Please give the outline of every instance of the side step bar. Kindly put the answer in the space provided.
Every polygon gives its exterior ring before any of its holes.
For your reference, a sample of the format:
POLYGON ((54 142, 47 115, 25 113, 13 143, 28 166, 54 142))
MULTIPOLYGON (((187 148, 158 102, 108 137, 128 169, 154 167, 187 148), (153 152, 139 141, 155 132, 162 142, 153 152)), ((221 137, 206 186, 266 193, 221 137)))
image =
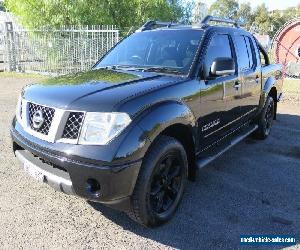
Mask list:
POLYGON ((237 144, 244 139, 249 135, 255 131, 258 127, 256 124, 255 126, 248 130, 244 133, 238 136, 233 138, 233 139, 228 146, 217 153, 215 155, 204 158, 200 158, 200 159, 196 161, 196 164, 199 169, 204 167, 214 160, 220 156, 235 145, 237 144))

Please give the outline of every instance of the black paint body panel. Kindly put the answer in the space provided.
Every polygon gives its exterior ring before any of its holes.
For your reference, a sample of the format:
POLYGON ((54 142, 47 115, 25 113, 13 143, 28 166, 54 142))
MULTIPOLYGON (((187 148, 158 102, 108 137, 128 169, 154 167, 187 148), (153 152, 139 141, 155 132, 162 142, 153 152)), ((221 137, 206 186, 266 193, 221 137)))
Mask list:
MULTIPOLYGON (((282 91, 282 78, 280 65, 261 66, 259 60, 252 72, 238 72, 234 75, 207 80, 202 78, 203 59, 211 38, 216 34, 226 34, 232 37, 232 43, 235 47, 235 36, 242 34, 249 37, 256 43, 252 35, 241 29, 209 26, 204 28, 204 34, 192 67, 188 75, 184 76, 136 71, 115 71, 132 75, 132 79, 111 83, 90 78, 82 82, 59 84, 36 84, 28 86, 24 89, 22 94, 25 99, 29 101, 63 109, 96 112, 124 112, 130 115, 132 122, 124 131, 107 145, 101 146, 74 145, 62 143, 51 143, 38 139, 24 131, 18 122, 14 119, 11 130, 14 148, 20 147, 31 152, 36 155, 67 169, 74 186, 75 193, 82 197, 104 203, 114 203, 131 195, 145 154, 156 137, 168 127, 179 124, 187 127, 192 136, 196 155, 200 156, 208 148, 227 134, 242 124, 255 118, 263 106, 266 97, 272 87, 276 87, 278 96, 282 91), (103 187, 103 195, 97 198, 89 196, 85 190, 85 180, 91 177, 96 178, 103 187), (241 81, 242 87, 237 90, 233 87, 236 81, 241 81)), ((236 52, 235 59, 238 65, 239 56, 236 52)), ((256 45, 254 53, 258 57, 258 49, 256 45)), ((110 70, 113 75, 115 70, 110 70)))

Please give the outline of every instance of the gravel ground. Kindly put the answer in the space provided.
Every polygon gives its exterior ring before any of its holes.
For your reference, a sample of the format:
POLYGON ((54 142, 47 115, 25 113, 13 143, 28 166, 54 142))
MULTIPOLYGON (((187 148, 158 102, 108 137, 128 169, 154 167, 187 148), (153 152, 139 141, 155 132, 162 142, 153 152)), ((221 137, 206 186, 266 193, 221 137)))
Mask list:
MULTIPOLYGON (((101 247, 115 249, 166 249, 170 248, 187 249, 239 249, 239 234, 282 234, 295 235, 300 240, 300 137, 300 92, 288 93, 285 101, 279 105, 278 119, 275 123, 270 137, 264 141, 257 141, 249 138, 239 144, 207 167, 199 171, 197 181, 189 184, 180 208, 171 222, 157 229, 146 229, 134 223, 124 214, 93 203, 88 203, 84 200, 57 192, 46 185, 38 183, 24 173, 12 153, 9 131, 10 122, 14 112, 17 98, 22 86, 33 81, 31 79, 0 77, 0 209, 0 249, 93 249, 101 247)), ((300 248, 300 244, 291 248, 300 248)))

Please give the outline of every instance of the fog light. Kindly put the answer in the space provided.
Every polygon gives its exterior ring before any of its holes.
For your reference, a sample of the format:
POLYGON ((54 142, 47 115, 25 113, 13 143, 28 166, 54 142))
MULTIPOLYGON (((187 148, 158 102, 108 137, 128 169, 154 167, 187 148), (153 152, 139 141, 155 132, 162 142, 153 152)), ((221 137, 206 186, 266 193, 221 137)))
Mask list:
POLYGON ((101 193, 100 192, 101 187, 98 181, 94 179, 91 179, 91 178, 87 180, 86 184, 86 188, 87 192, 93 196, 98 197, 99 197, 101 193))

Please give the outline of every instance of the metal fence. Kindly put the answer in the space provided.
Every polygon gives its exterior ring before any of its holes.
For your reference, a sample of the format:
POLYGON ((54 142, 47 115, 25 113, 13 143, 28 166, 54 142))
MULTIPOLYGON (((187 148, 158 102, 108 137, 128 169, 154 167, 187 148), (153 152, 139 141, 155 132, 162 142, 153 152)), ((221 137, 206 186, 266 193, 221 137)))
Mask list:
POLYGON ((58 30, 34 30, 14 29, 13 24, 9 22, 5 24, 6 27, 3 39, 5 43, 4 62, 5 70, 21 72, 33 72, 53 74, 65 74, 73 72, 83 71, 89 69, 112 47, 119 41, 119 30, 114 26, 80 26, 62 27, 58 30))

